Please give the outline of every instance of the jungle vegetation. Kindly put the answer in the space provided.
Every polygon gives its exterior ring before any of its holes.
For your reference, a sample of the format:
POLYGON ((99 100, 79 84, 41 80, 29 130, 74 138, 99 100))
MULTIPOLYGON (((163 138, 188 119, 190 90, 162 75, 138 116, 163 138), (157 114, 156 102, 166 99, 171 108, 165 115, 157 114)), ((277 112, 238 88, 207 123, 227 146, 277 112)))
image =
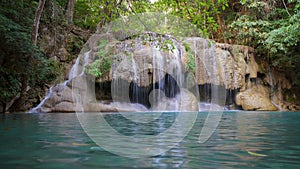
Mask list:
POLYGON ((18 108, 22 107, 28 88, 33 88, 38 85, 47 84, 52 83, 59 74, 58 69, 59 64, 49 56, 49 51, 45 51, 42 45, 42 38, 38 35, 42 25, 48 25, 49 32, 57 32, 59 26, 60 32, 67 31, 72 26, 76 26, 83 30, 95 31, 97 26, 101 27, 121 16, 126 16, 146 12, 163 12, 177 16, 194 24, 202 37, 209 38, 217 42, 246 45, 254 47, 258 58, 267 62, 273 67, 279 70, 290 71, 296 85, 300 84, 300 34, 300 0, 183 0, 64 0, 0 0, 0 91, 0 101, 3 108, 9 102, 14 101, 14 105, 18 108))

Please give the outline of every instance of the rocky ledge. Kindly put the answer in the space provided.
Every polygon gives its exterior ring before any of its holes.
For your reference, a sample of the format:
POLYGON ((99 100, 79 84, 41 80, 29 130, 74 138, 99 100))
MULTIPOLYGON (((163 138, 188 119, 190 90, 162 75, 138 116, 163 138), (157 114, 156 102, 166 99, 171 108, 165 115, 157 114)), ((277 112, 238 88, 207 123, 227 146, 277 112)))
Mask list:
MULTIPOLYGON (((173 37, 148 32, 120 40, 113 34, 109 33, 92 35, 81 51, 75 63, 70 71, 69 78, 65 83, 56 85, 52 87, 46 99, 38 106, 37 111, 46 112, 71 112, 84 110, 89 111, 102 111, 106 112, 119 111, 141 111, 149 109, 149 104, 152 104, 152 109, 174 110, 176 99, 180 94, 181 107, 180 111, 192 111, 199 110, 198 106, 198 102, 201 96, 200 86, 207 85, 223 86, 225 91, 224 103, 226 103, 225 98, 233 100, 228 106, 236 108, 240 107, 244 110, 270 110, 270 111, 292 107, 296 109, 300 107, 292 106, 284 106, 281 99, 277 99, 276 106, 272 100, 271 86, 272 87, 270 78, 261 66, 255 60, 253 48, 245 46, 215 43, 209 40, 197 37, 181 38, 177 39, 173 37), (123 88, 113 91, 112 88, 115 82, 121 82, 114 79, 120 79, 125 82, 128 87, 126 92, 135 94, 130 96, 129 104, 125 105, 113 103, 115 94, 119 94, 124 92, 123 88), (149 97, 149 93, 154 89, 159 89, 164 91, 165 98, 159 98, 164 104, 158 104, 154 106, 149 97), (78 106, 76 98, 81 93, 93 91, 92 97, 84 97, 86 104, 83 106, 78 106), (98 69, 101 69, 100 76, 94 77, 91 75, 92 69, 96 62, 98 65, 98 69), (86 86, 86 79, 94 84, 100 84, 100 88, 93 86, 86 86), (193 76, 192 80, 187 76, 182 79, 181 74, 185 75, 191 73, 193 76), (135 104, 131 104, 132 100, 135 103, 139 103, 145 106, 137 108, 135 104), (236 91, 232 95, 228 96, 232 91, 236 91), (185 89, 179 90, 183 85, 185 89), (79 79, 74 84, 74 79, 79 79), (169 76, 172 75, 171 82, 169 76), (74 90, 79 92, 74 94, 74 90), (108 103, 103 102, 108 99, 108 103), (151 103, 147 103, 148 99, 151 103), (190 90, 197 88, 197 90, 190 90)), ((286 85, 281 88, 290 86, 285 78, 286 85)))

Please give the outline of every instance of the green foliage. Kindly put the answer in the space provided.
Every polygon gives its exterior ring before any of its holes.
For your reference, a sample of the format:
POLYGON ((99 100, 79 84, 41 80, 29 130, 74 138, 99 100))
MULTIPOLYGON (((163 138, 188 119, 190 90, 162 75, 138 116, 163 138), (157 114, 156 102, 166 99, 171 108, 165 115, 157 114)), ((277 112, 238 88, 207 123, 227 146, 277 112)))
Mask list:
POLYGON ((100 2, 99 0, 90 0, 92 1, 84 0, 79 0, 77 1, 76 1, 74 17, 74 23, 79 26, 83 28, 96 28, 96 25, 100 22, 101 16, 100 18, 101 13, 100 2))
POLYGON ((28 67, 27 59, 34 49, 34 48, 31 44, 30 32, 30 28, 29 26, 31 22, 27 23, 29 19, 22 16, 23 14, 28 17, 32 16, 32 13, 28 12, 26 15, 22 8, 29 8, 30 3, 27 0, 27 3, 18 2, 7 2, 1 1, 0 10, 0 62, 1 66, 0 73, 1 80, 0 87, 1 92, 0 96, 0 100, 6 102, 13 98, 19 93, 21 86, 20 80, 21 76, 28 72, 26 68, 28 67))
MULTIPOLYGON (((179 34, 186 37, 185 32, 190 32, 182 29, 190 27, 191 23, 197 26, 197 33, 204 37, 212 37, 213 33, 217 32, 219 26, 216 20, 217 20, 218 15, 228 7, 228 0, 212 0, 200 1, 178 0, 159 0, 153 3, 148 0, 133 0, 119 1, 101 0, 103 1, 95 0, 77 0, 75 8, 75 16, 74 20, 75 24, 81 27, 95 29, 98 23, 100 23, 100 27, 122 16, 129 16, 131 17, 127 18, 129 24, 130 23, 126 29, 137 30, 145 30, 163 34, 166 33, 178 36, 174 34, 179 34), (150 16, 138 15, 145 12, 157 12, 156 16, 148 17, 150 16), (172 16, 166 19, 161 13, 172 16), (130 16, 132 13, 136 16, 130 16), (180 20, 174 16, 181 18, 180 20)), ((194 28, 191 28, 195 33, 194 28)), ((121 29, 116 26, 115 28, 121 29)))
POLYGON ((187 53, 186 56, 185 66, 185 70, 188 70, 190 72, 195 72, 195 65, 196 67, 195 60, 195 54, 191 48, 189 44, 185 43, 183 43, 184 46, 187 53))
MULTIPOLYGON (((160 12, 148 12, 146 13, 141 13, 120 18, 117 19, 113 22, 105 27, 103 27, 104 32, 110 31, 111 32, 123 32, 124 36, 123 39, 131 36, 135 34, 141 34, 147 32, 154 32, 160 34, 164 34, 171 35, 175 37, 179 37, 196 36, 198 35, 197 31, 197 27, 196 27, 189 22, 177 16, 169 14, 164 14, 160 12)), ((122 40, 122 38, 119 39, 122 40)))
POLYGON ((130 14, 135 13, 145 12, 146 5, 148 1, 143 0, 141 1, 132 0, 126 1, 121 1, 101 0, 77 0, 76 3, 75 8, 74 19, 74 23, 80 27, 94 30, 100 22, 101 27, 110 22, 121 16, 125 16, 130 14))
POLYGON ((37 2, 29 0, 17 1, 7 1, 1 0, 0 3, 0 63, 0 90, 2 91, 0 95, 0 101, 7 102, 19 94, 21 90, 21 79, 26 75, 30 75, 28 80, 31 87, 46 83, 52 80, 54 75, 57 71, 57 67, 52 69, 51 63, 39 49, 32 44, 31 35, 34 15, 36 8, 37 2))
POLYGON ((96 77, 96 78, 100 77, 105 74, 109 72, 112 64, 112 60, 111 58, 112 52, 112 48, 108 45, 108 41, 106 40, 102 40, 99 42, 98 49, 98 57, 93 63, 86 65, 85 69, 85 73, 96 77))
POLYGON ((185 20, 187 20, 198 27, 199 34, 203 36, 204 37, 211 37, 213 32, 217 31, 219 25, 217 24, 216 19, 217 15, 221 13, 220 12, 225 10, 228 6, 228 0, 213 0, 199 1, 177 0, 159 0, 150 6, 148 11, 155 12, 162 12, 174 15, 179 17, 185 20))
POLYGON ((195 62, 195 58, 194 53, 193 54, 190 50, 188 53, 187 51, 187 57, 185 58, 187 58, 186 62, 187 66, 186 64, 187 67, 184 68, 187 70, 189 70, 189 72, 195 72, 195 64, 196 66, 195 62))
MULTIPOLYGON (((300 0, 289 0, 286 5, 287 9, 281 1, 268 2, 255 0, 242 1, 247 8, 247 12, 252 14, 250 15, 242 15, 229 26, 236 35, 232 34, 237 38, 239 44, 243 44, 255 47, 258 55, 267 57, 273 65, 281 69, 288 70, 298 70, 300 69, 296 66, 300 64, 299 56, 300 40, 300 0)), ((296 71, 298 75, 300 78, 300 72, 296 71)))
POLYGON ((68 42, 66 46, 67 51, 72 55, 77 55, 80 51, 83 45, 84 45, 84 41, 81 37, 77 36, 71 36, 67 37, 67 42, 68 42))

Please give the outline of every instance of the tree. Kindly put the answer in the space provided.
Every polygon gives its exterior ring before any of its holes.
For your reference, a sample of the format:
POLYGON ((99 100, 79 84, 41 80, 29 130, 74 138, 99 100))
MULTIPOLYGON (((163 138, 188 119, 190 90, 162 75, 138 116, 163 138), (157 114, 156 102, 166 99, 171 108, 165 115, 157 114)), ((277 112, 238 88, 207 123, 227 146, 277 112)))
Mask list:
POLYGON ((300 45, 300 0, 289 0, 286 2, 282 0, 271 1, 253 0, 245 0, 241 2, 244 7, 242 14, 229 26, 232 30, 232 37, 236 37, 237 43, 252 46, 256 48, 256 52, 258 56, 264 57, 270 61, 271 65, 280 70, 290 70, 291 72, 295 72, 294 76, 296 75, 298 80, 294 81, 294 83, 300 84, 300 68, 296 65, 300 65, 300 57, 299 53, 300 45))
MULTIPOLYGON (((28 97, 27 86, 31 86, 31 90, 35 90, 34 88, 39 85, 51 82, 55 77, 53 76, 57 70, 52 61, 48 60, 43 52, 39 49, 37 41, 39 24, 40 19, 39 14, 36 14, 39 3, 31 0, 13 1, 0 0, 0 75, 0 90, 2 91, 0 94, 0 107, 2 107, 2 112, 6 111, 14 101, 16 101, 11 108, 12 111, 17 110, 24 106, 24 99, 28 97), (23 99, 19 99, 22 95, 23 99)), ((42 10, 37 13, 42 13, 42 10)))
POLYGON ((67 0, 67 24, 73 24, 74 13, 75 5, 75 0, 67 0))
POLYGON ((182 18, 189 21, 194 24, 198 27, 200 33, 204 37, 209 37, 215 39, 221 39, 222 35, 224 31, 222 20, 220 13, 225 10, 228 6, 228 0, 209 0, 201 1, 179 0, 159 0, 149 7, 149 11, 162 12, 171 14, 182 18))
MULTIPOLYGON (((26 61, 27 59, 29 67, 31 67, 31 66, 34 56, 33 56, 35 52, 35 48, 37 48, 37 42, 38 32, 40 20, 44 7, 46 0, 39 0, 39 3, 36 11, 33 25, 33 29, 31 38, 33 47, 32 52, 32 54, 28 55, 26 61)), ((14 106, 19 108, 23 109, 23 105, 25 101, 26 92, 27 92, 28 83, 30 76, 29 72, 26 72, 21 78, 21 89, 19 98, 16 101, 14 106)))
POLYGON ((0 71, 0 87, 1 91, 0 98, 2 105, 4 113, 8 107, 5 105, 13 100, 19 96, 20 96, 21 82, 21 77, 25 77, 26 68, 28 65, 26 59, 32 52, 33 48, 30 36, 30 26, 32 22, 30 19, 34 15, 31 7, 33 4, 28 1, 1 1, 0 10, 0 44, 1 42, 0 51, 0 62, 1 66, 0 71))

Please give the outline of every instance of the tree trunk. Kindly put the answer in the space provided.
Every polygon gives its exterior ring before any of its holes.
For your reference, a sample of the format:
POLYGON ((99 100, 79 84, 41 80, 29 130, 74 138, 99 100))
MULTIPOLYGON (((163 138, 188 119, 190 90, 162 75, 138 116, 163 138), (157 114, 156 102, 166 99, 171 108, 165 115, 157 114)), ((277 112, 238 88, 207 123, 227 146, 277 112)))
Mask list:
POLYGON ((38 31, 39 27, 40 20, 44 7, 46 0, 40 0, 38 6, 37 10, 36 10, 34 22, 32 36, 32 41, 34 46, 38 45, 37 44, 38 31))
MULTIPOLYGON (((21 85, 20 97, 16 101, 12 107, 13 107, 14 111, 17 110, 25 110, 24 105, 27 91, 28 81, 30 77, 30 72, 25 72, 23 76, 21 78, 21 85)), ((35 48, 37 45, 37 41, 39 26, 40 20, 44 7, 46 0, 39 0, 39 2, 35 15, 34 21, 32 34, 31 39, 32 37, 32 43, 35 48)), ((31 55, 32 56, 28 56, 28 64, 30 68, 33 59, 34 51, 35 53, 34 48, 31 55)))
POLYGON ((75 0, 68 0, 67 9, 67 24, 73 24, 74 11, 75 7, 75 0))

